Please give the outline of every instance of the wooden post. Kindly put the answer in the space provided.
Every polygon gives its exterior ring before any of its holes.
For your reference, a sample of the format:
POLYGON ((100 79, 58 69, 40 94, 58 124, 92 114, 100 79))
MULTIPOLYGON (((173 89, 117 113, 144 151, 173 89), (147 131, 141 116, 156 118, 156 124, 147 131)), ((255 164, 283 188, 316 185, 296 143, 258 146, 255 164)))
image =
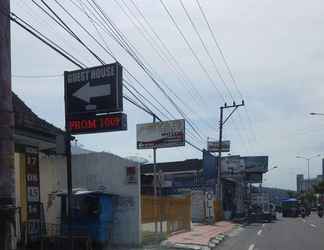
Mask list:
POLYGON ((11 59, 10 36, 10 21, 9 17, 10 11, 10 0, 0 0, 1 11, 0 14, 0 217, 1 221, 0 234, 0 249, 9 249, 10 245, 8 241, 15 212, 15 183, 14 160, 14 142, 13 138, 14 130, 14 121, 11 86, 11 59))

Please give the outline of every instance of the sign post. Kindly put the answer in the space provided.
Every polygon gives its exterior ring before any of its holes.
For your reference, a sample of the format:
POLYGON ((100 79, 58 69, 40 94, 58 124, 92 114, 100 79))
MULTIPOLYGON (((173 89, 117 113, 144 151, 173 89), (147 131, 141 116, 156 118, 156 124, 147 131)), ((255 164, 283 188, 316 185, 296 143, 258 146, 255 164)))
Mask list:
MULTIPOLYGON (((136 132, 137 136, 137 149, 153 149, 153 178, 154 200, 154 222, 155 232, 156 234, 158 229, 157 222, 157 181, 156 158, 156 152, 157 148, 164 148, 181 146, 185 146, 185 120, 175 120, 159 122, 156 122, 156 117, 157 116, 153 115, 153 123, 137 124, 136 132)), ((160 228, 162 232, 162 220, 161 209, 160 211, 160 228)), ((162 190, 160 187, 160 193, 162 190)))
POLYGON ((71 144, 72 134, 85 134, 103 132, 110 132, 114 131, 127 130, 127 119, 126 114, 121 113, 123 110, 122 66, 117 62, 116 63, 68 72, 64 72, 65 96, 65 126, 66 132, 65 137, 67 172, 68 223, 69 239, 72 247, 72 174, 71 151, 71 144))

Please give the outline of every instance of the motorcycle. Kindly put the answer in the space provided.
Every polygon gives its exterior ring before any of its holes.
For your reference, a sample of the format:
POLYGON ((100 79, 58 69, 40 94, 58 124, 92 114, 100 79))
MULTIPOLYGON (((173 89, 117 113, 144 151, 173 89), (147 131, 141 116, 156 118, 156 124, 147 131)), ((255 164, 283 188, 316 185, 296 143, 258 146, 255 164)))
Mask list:
POLYGON ((306 213, 305 209, 301 209, 300 213, 303 219, 304 217, 305 219, 306 213))

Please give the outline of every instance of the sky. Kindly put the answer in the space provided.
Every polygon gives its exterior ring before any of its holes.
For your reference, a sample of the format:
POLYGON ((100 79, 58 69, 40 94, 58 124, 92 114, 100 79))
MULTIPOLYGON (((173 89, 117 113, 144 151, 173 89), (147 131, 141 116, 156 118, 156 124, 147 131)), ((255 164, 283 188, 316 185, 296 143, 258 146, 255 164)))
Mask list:
MULTIPOLYGON (((97 0, 98 3, 133 45, 145 63, 151 67, 154 77, 167 86, 166 91, 172 96, 174 92, 183 101, 178 103, 199 130, 200 138, 192 138, 194 135, 187 123, 187 138, 200 148, 206 147, 207 136, 213 139, 218 137, 219 108, 225 102, 232 103, 232 97, 238 103, 244 98, 247 107, 239 108, 225 126, 223 138, 231 141, 231 155, 269 155, 269 167, 278 166, 278 168, 266 174, 264 186, 296 189, 296 173, 306 174, 306 161, 295 157, 298 155, 306 157, 324 153, 323 133, 324 116, 309 116, 310 112, 324 112, 324 71, 322 70, 324 61, 324 31, 324 6, 320 0, 299 1, 259 0, 236 1, 232 0, 199 0, 236 81, 236 87, 231 79, 220 54, 204 21, 195 0, 182 0, 197 28, 227 87, 223 83, 219 78, 213 63, 205 51, 178 0, 163 0, 191 47, 202 63, 203 69, 199 64, 158 0, 133 0, 178 63, 175 67, 171 57, 161 58, 157 52, 162 46, 146 24, 146 30, 151 33, 144 33, 139 24, 145 24, 143 19, 133 6, 131 0, 97 0), (131 7, 127 17, 126 6, 131 7), (134 12, 136 19, 129 18, 134 12)), ((61 128, 64 128, 64 85, 63 72, 77 69, 76 67, 16 25, 12 24, 11 32, 12 40, 12 88, 38 116, 61 128)), ((111 152, 123 156, 140 156, 152 161, 152 150, 136 150, 136 124, 151 122, 153 117, 124 101, 124 111, 128 116, 128 131, 77 136, 78 143, 91 150, 111 152)), ((57 43, 88 66, 101 65, 87 51, 48 17, 29 0, 11 0, 11 10, 57 43)), ((136 77, 165 107, 177 119, 182 118, 161 92, 125 51, 102 29, 97 33, 89 19, 73 4, 83 1, 60 1, 89 32, 93 33, 99 42, 103 38, 120 63, 136 77)), ((54 9, 91 49, 108 63, 115 61, 92 40, 86 34, 53 0, 48 0, 49 5, 54 9)), ((181 147, 157 150, 157 162, 180 160, 202 157, 202 153, 188 145, 181 147)), ((321 156, 311 160, 311 178, 321 173, 321 156)), ((131 81, 132 85, 147 97, 150 97, 135 81, 131 81)), ((132 80, 128 74, 124 72, 124 79, 132 80)))

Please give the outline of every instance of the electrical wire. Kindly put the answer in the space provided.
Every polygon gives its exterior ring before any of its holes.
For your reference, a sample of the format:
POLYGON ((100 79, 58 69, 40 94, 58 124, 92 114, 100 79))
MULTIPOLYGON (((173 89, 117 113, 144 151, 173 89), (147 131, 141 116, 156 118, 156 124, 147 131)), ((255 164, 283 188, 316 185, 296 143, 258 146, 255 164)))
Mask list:
POLYGON ((186 16, 199 39, 204 49, 206 54, 212 63, 217 74, 219 78, 223 84, 230 98, 234 101, 234 98, 231 92, 219 70, 214 59, 213 58, 208 48, 208 47, 204 41, 198 29, 190 15, 188 11, 183 2, 183 0, 179 0, 181 6, 184 11, 186 16))
MULTIPOLYGON (((126 3, 124 0, 118 1, 119 0, 114 0, 115 2, 123 12, 129 18, 132 23, 140 33, 141 37, 143 37, 153 49, 166 66, 175 74, 177 78, 179 83, 181 83, 184 88, 181 89, 182 93, 185 90, 190 95, 191 101, 190 103, 196 103, 195 107, 207 106, 206 102, 197 102, 201 96, 197 90, 190 88, 193 84, 183 77, 182 76, 181 67, 177 61, 166 46, 158 35, 153 29, 155 36, 161 43, 155 42, 150 33, 140 20, 136 16, 130 7, 126 3), (129 13, 127 13, 123 6, 126 8, 129 13), (160 43, 164 45, 161 46, 160 43)), ((183 106, 190 112, 198 117, 202 116, 201 115, 201 111, 199 112, 196 111, 190 106, 186 103, 178 96, 174 93, 183 106)), ((210 128, 210 129, 215 130, 215 127, 206 119, 203 124, 210 128)), ((136 4, 132 1, 135 5, 135 9, 141 14, 143 13, 137 8, 136 4)), ((174 92, 168 86, 168 90, 174 92)), ((144 19, 146 17, 143 15, 144 19)), ((152 32, 152 26, 151 29, 152 32)))
POLYGON ((207 77, 207 78, 211 84, 215 89, 219 97, 225 102, 227 102, 226 101, 223 95, 219 89, 206 68, 203 64, 201 60, 189 42, 189 41, 177 23, 175 19, 166 5, 163 0, 159 0, 163 8, 171 20, 173 24, 176 28, 178 32, 182 38, 185 42, 191 53, 202 70, 203 72, 207 77))
MULTIPOLYGON (((37 38, 53 49, 58 53, 63 56, 71 62, 80 68, 85 68, 70 57, 62 52, 61 48, 58 45, 58 49, 55 44, 55 43, 52 44, 46 41, 47 38, 38 31, 37 32, 33 31, 33 27, 13 13, 11 13, 10 19, 17 24, 23 28, 37 38)), ((187 143, 195 148, 195 149, 199 149, 200 152, 201 150, 193 144, 189 142, 187 143)), ((149 111, 144 108, 143 107, 144 111, 149 111)), ((127 96, 126 99, 126 100, 130 100, 127 96)))
MULTIPOLYGON (((191 121, 184 115, 183 116, 185 120, 186 120, 189 125, 193 130, 200 138, 201 140, 202 138, 199 134, 199 133, 193 125, 191 121)), ((63 9, 66 13, 67 11, 62 5, 61 5, 60 4, 61 8, 63 7, 63 9)), ((94 37, 90 35, 92 39, 94 39, 98 44, 98 42, 94 37)), ((111 50, 109 54, 110 54, 110 57, 111 55, 114 59, 115 58, 112 54, 111 50)), ((78 21, 77 24, 82 26, 78 21)), ((70 15, 72 14, 68 13, 70 17, 72 16, 70 15)), ((72 19, 75 21, 75 18, 72 19)), ((54 1, 58 2, 56 0, 54 1)), ((88 32, 87 32, 88 34, 90 33, 88 32)), ((102 46, 103 45, 99 44, 100 45, 102 46)), ((174 119, 176 118, 174 117, 173 117, 174 119)), ((63 22, 62 19, 61 21, 63 22)), ((82 45, 84 45, 83 43, 82 45)))
MULTIPOLYGON (((220 54, 226 68, 230 77, 231 78, 235 88, 239 95, 242 100, 244 100, 243 94, 242 93, 238 87, 238 85, 236 81, 233 73, 225 56, 217 40, 215 33, 214 33, 210 23, 208 20, 207 16, 199 0, 195 0, 202 16, 207 26, 216 47, 217 47, 219 54, 220 54)), ((254 138, 256 141, 256 136, 255 129, 253 125, 251 117, 246 106, 244 106, 244 108, 246 112, 249 123, 250 128, 253 133, 254 138)))
MULTIPOLYGON (((136 48, 129 42, 125 36, 108 16, 98 3, 94 0, 92 0, 93 6, 91 3, 91 6, 96 12, 100 14, 100 16, 104 21, 109 29, 111 34, 115 34, 119 37, 113 36, 115 40, 134 60, 142 69, 163 94, 182 117, 184 118, 195 134, 203 140, 203 138, 196 128, 194 124, 192 123, 181 109, 175 102, 168 94, 160 84, 160 82, 154 77, 152 72, 142 60, 142 56, 138 56, 140 54, 136 48)), ((91 2, 87 0, 89 4, 91 2)))

